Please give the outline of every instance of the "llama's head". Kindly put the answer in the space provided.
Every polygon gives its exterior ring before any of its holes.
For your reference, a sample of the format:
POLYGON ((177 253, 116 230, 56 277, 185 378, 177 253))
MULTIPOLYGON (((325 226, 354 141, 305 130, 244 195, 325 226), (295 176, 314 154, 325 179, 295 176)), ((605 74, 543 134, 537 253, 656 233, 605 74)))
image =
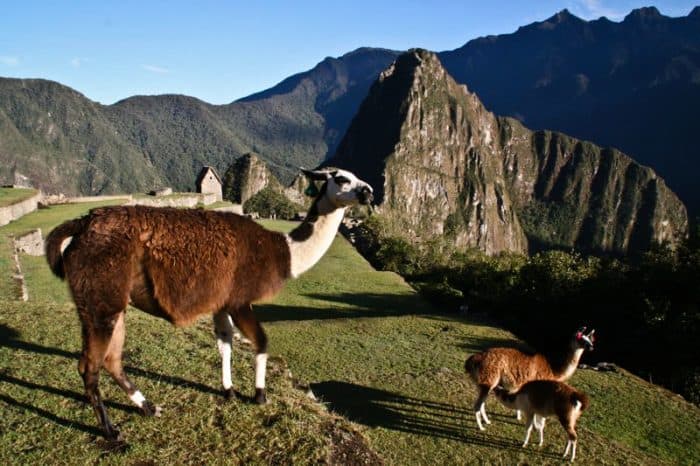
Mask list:
POLYGON ((312 181, 320 181, 324 183, 317 194, 326 198, 334 208, 338 208, 347 207, 359 204, 369 205, 373 199, 373 189, 369 184, 359 179, 352 173, 348 171, 339 169, 334 169, 330 170, 314 170, 316 171, 303 170, 303 173, 312 181))
POLYGON ((594 334, 595 330, 593 329, 586 333, 587 327, 581 327, 575 332, 573 339, 573 344, 578 348, 582 348, 586 350, 592 351, 594 349, 594 345, 595 339, 594 334))

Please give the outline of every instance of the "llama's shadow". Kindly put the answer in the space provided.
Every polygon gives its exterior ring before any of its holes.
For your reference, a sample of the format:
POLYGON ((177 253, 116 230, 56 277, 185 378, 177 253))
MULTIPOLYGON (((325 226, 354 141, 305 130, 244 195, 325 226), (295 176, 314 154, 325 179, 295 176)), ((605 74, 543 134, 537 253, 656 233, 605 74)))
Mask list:
POLYGON ((497 347, 506 348, 513 348, 527 354, 534 354, 535 350, 523 342, 517 340, 505 338, 496 338, 472 336, 473 337, 467 337, 457 346, 470 353, 480 352, 488 348, 493 348, 497 347))
MULTIPOLYGON (((332 411, 353 421, 371 427, 379 427, 411 434, 442 438, 466 444, 521 452, 522 448, 513 439, 499 437, 478 431, 475 424, 468 421, 473 419, 473 413, 468 409, 441 402, 410 397, 383 390, 341 381, 326 381, 310 385, 312 390, 332 411)), ((507 420, 504 415, 491 416, 502 422, 517 423, 513 420, 507 420)), ((541 451, 533 453, 545 457, 551 457, 551 453, 541 451)))

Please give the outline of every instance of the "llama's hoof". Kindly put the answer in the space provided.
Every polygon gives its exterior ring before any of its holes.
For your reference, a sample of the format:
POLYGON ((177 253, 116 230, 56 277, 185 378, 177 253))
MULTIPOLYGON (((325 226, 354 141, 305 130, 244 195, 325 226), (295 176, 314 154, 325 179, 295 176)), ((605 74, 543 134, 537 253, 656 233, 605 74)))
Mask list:
POLYGON ((162 412, 162 407, 158 406, 146 401, 141 408, 141 411, 144 416, 151 417, 160 417, 162 412))
POLYGON ((267 403, 266 394, 265 390, 263 389, 256 388, 255 397, 255 402, 260 405, 266 404, 267 403))
POLYGON ((125 442, 122 435, 119 430, 110 425, 105 428, 105 439, 107 442, 116 444, 125 442))
POLYGON ((236 398, 236 393, 234 389, 232 388, 227 388, 229 389, 224 389, 223 393, 224 397, 226 400, 230 400, 234 398, 236 398))

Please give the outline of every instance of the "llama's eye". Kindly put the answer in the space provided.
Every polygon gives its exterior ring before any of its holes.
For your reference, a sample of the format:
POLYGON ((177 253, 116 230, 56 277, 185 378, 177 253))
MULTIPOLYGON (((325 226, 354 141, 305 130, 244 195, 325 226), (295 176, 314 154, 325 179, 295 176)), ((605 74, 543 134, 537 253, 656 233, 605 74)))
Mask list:
POLYGON ((347 177, 341 176, 337 176, 334 178, 335 182, 339 185, 342 185, 347 184, 351 182, 347 177))

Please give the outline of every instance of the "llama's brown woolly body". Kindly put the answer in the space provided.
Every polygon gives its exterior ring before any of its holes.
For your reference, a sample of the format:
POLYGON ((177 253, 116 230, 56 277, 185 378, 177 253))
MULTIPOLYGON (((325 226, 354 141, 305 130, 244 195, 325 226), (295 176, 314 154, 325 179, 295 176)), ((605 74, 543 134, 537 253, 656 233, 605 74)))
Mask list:
POLYGON ((536 380, 523 385, 517 393, 510 393, 501 389, 496 389, 495 394, 504 405, 512 409, 519 409, 528 413, 538 414, 543 417, 556 416, 565 427, 578 401, 581 405, 580 411, 576 414, 576 418, 588 408, 590 401, 586 394, 577 390, 566 383, 548 380, 536 380))
POLYGON ((491 388, 500 385, 512 390, 517 389, 527 381, 539 379, 548 380, 565 380, 568 376, 565 368, 560 372, 555 370, 545 356, 539 353, 532 355, 526 354, 514 348, 493 348, 469 357, 464 367, 476 385, 485 385, 491 388))
POLYGON ((290 273, 290 256, 284 235, 268 231, 249 219, 233 214, 199 210, 168 209, 130 206, 94 209, 85 217, 67 223, 52 232, 47 241, 48 258, 55 257, 52 267, 64 270, 78 308, 101 308, 120 312, 130 302, 137 308, 164 318, 179 326, 188 324, 199 316, 223 308, 236 309, 247 304, 272 297, 282 288, 290 273), (60 263, 60 245, 66 230, 74 235, 60 263), (87 299, 86 307, 79 305, 87 299))
POLYGON ((320 193, 313 201, 309 216, 289 235, 268 231, 249 219, 230 213, 135 206, 94 209, 87 216, 63 223, 51 232, 46 241, 46 255, 50 268, 57 276, 67 279, 81 321, 83 346, 78 368, 89 400, 108 440, 118 440, 121 434, 110 421, 99 390, 99 375, 103 367, 145 415, 157 415, 161 409, 148 401, 124 372, 122 357, 125 338, 125 311, 128 303, 182 327, 204 314, 212 314, 218 350, 222 358, 222 383, 226 399, 235 395, 231 374, 231 350, 235 325, 250 342, 255 352, 255 403, 266 403, 267 336, 253 312, 252 304, 272 297, 280 291, 287 279, 298 276, 313 266, 330 247, 347 208, 359 204, 370 204, 373 199, 371 186, 346 170, 330 170, 303 171, 310 181, 323 183, 320 193), (72 238, 65 251, 61 250, 63 241, 72 238))

